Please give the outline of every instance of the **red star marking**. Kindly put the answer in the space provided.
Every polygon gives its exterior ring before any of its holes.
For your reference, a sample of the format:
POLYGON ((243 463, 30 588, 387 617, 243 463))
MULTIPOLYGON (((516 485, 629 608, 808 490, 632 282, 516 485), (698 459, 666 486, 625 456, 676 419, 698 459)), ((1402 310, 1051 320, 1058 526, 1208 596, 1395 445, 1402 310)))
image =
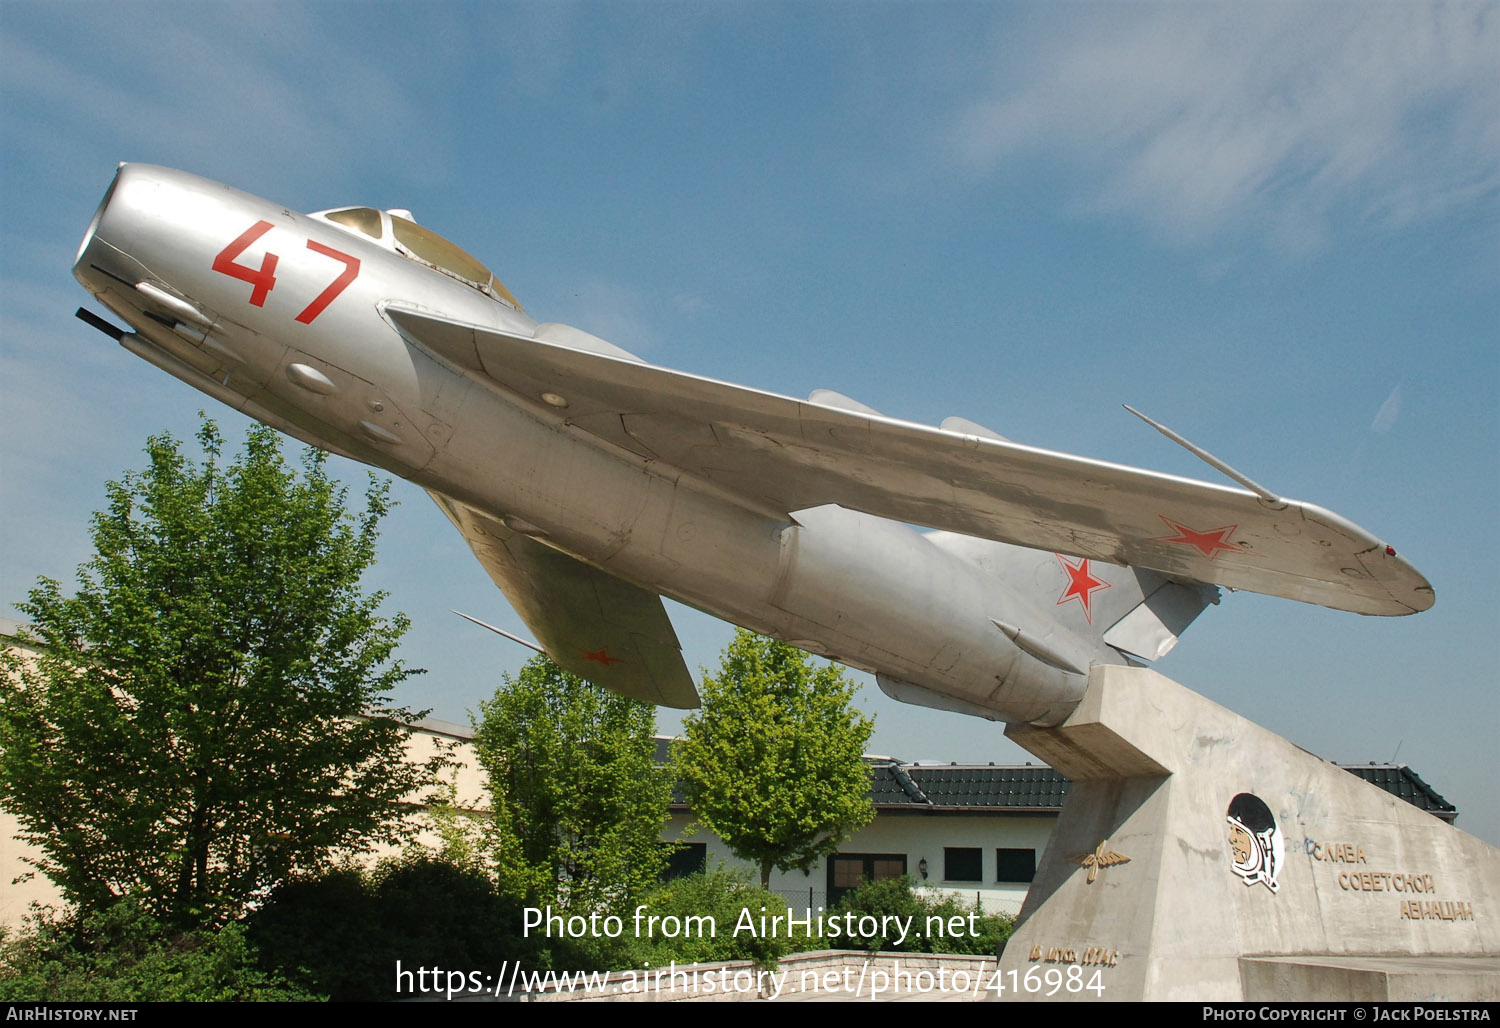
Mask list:
POLYGON ((592 652, 582 651, 584 659, 588 661, 598 663, 607 667, 626 662, 623 658, 615 658, 609 655, 606 648, 601 648, 600 650, 592 652))
POLYGON ((1092 624, 1091 597, 1094 592, 1110 587, 1110 583, 1094 575, 1089 568, 1089 559, 1081 558, 1079 563, 1075 564, 1062 554, 1055 554, 1070 581, 1055 605, 1061 605, 1070 600, 1077 600, 1084 612, 1088 622, 1092 624))
POLYGON ((1209 560, 1214 560, 1220 551, 1243 552, 1240 547, 1231 544, 1230 540, 1238 525, 1230 525, 1204 531, 1193 530, 1163 515, 1158 516, 1177 534, 1171 537, 1156 537, 1151 540, 1188 545, 1198 550, 1209 560))

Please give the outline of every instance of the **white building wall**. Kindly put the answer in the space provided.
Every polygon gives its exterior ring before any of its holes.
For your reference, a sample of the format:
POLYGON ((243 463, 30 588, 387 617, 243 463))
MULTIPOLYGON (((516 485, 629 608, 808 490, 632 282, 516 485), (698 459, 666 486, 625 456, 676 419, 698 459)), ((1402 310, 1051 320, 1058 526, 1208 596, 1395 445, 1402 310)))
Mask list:
MULTIPOLYGON (((882 811, 871 824, 841 843, 839 853, 905 854, 909 874, 920 882, 919 866, 924 857, 928 867, 927 887, 955 894, 968 903, 978 898, 986 913, 1018 914, 1030 883, 996 881, 996 849, 1033 849, 1038 863, 1057 819, 1052 814, 1019 814, 909 813, 882 811), (954 881, 945 878, 945 848, 949 847, 973 847, 981 850, 981 881, 954 881)), ((814 908, 826 904, 828 858, 823 859, 807 875, 797 869, 789 872, 772 871, 770 886, 798 908, 810 901, 814 908)), ((758 868, 733 856, 718 837, 701 830, 691 835, 684 834, 693 821, 689 813, 675 813, 663 832, 663 840, 706 844, 707 868, 722 865, 746 869, 753 881, 758 881, 758 868)))
MULTIPOLYGON (((18 928, 34 906, 62 909, 66 906, 62 892, 50 879, 37 872, 30 861, 41 858, 38 850, 16 837, 21 830, 17 817, 0 807, 0 930, 18 928)), ((459 811, 482 814, 488 807, 486 780, 465 727, 430 719, 419 723, 411 731, 406 748, 409 760, 424 761, 441 751, 449 756, 450 764, 443 778, 459 811)), ((432 789, 412 797, 407 822, 417 833, 413 841, 436 851, 442 840, 433 832, 423 801, 432 789)), ((380 845, 365 853, 350 855, 369 865, 380 859, 399 856, 407 849, 404 845, 380 845)))

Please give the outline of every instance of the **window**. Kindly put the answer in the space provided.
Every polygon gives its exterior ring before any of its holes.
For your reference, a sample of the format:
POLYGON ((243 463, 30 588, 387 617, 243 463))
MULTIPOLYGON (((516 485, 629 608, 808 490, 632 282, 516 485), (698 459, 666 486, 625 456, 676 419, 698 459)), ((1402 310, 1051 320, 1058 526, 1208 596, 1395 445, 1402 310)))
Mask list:
POLYGON ((479 261, 452 243, 417 223, 395 215, 390 215, 393 233, 401 251, 412 258, 480 289, 519 310, 519 304, 514 297, 479 261))
POLYGON ((326 214, 328 220, 354 229, 374 239, 379 239, 383 236, 380 212, 370 208, 351 208, 343 210, 331 211, 326 214))
POLYGON ((997 869, 996 882, 1006 882, 1029 883, 1033 881, 1036 870, 1036 851, 1032 849, 1015 849, 997 848, 996 853, 997 869))
POLYGON ((944 852, 944 880, 951 882, 983 882, 982 863, 982 849, 977 847, 969 848, 945 847, 944 852))
POLYGON ((381 211, 367 207, 351 207, 317 212, 313 215, 380 242, 384 247, 454 278, 519 311, 522 306, 505 286, 478 260, 448 240, 411 220, 407 211, 381 211), (391 232, 386 233, 384 225, 388 218, 391 232))
POLYGON ((704 872, 706 868, 706 843, 664 843, 670 850, 667 869, 663 880, 670 881, 704 872))
POLYGON ((393 215, 391 220, 395 238, 413 257, 457 277, 478 285, 486 284, 491 274, 479 261, 437 234, 414 222, 393 215))
POLYGON ((827 903, 830 907, 837 903, 844 895, 866 882, 873 882, 902 877, 907 871, 907 858, 905 854, 841 854, 829 857, 827 903))

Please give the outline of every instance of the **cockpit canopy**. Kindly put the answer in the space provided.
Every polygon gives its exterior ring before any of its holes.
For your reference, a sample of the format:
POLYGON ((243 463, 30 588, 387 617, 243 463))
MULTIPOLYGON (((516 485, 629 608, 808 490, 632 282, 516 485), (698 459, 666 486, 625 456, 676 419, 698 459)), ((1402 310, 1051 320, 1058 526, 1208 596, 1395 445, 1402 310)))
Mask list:
POLYGON ((410 259, 439 271, 485 293, 518 311, 522 309, 518 301, 490 270, 471 255, 447 240, 406 217, 367 207, 351 207, 320 212, 313 215, 348 230, 355 231, 410 259))

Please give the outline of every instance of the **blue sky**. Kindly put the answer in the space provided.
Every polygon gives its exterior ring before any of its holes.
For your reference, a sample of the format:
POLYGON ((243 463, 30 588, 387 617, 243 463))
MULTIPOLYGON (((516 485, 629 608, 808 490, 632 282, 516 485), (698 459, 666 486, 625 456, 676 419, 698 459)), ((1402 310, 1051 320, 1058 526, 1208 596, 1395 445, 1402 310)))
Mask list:
MULTIPOLYGON (((39 574, 72 581, 105 480, 141 464, 145 436, 165 428, 187 438, 208 401, 71 318, 86 297, 68 273, 80 237, 119 159, 179 166, 306 211, 353 203, 404 207, 490 264, 536 318, 576 324, 660 364, 794 395, 832 387, 891 415, 932 423, 958 413, 1022 442, 1217 481, 1214 473, 1121 410, 1130 402, 1279 492, 1327 506, 1394 543, 1436 586, 1437 606, 1410 619, 1366 618, 1238 593, 1204 615, 1159 670, 1330 760, 1407 762, 1462 809, 1461 827, 1500 843, 1500 804, 1493 787, 1500 730, 1500 563, 1493 537, 1500 513, 1500 8, 1493 4, 670 3, 40 4, 0 4, 0 94, 3 98, 0 279, 0 612, 9 616, 39 574)), ((428 670, 400 698, 460 722, 527 653, 447 613, 449 606, 525 632, 447 522, 420 491, 401 483, 372 582, 415 622, 403 656, 428 670)), ((867 685, 860 702, 878 716, 874 749, 909 759, 1025 761, 996 725, 893 704, 867 685)), ((690 666, 715 665, 729 627, 673 607, 690 666)), ((244 425, 222 408, 210 411, 234 434, 244 425)))

